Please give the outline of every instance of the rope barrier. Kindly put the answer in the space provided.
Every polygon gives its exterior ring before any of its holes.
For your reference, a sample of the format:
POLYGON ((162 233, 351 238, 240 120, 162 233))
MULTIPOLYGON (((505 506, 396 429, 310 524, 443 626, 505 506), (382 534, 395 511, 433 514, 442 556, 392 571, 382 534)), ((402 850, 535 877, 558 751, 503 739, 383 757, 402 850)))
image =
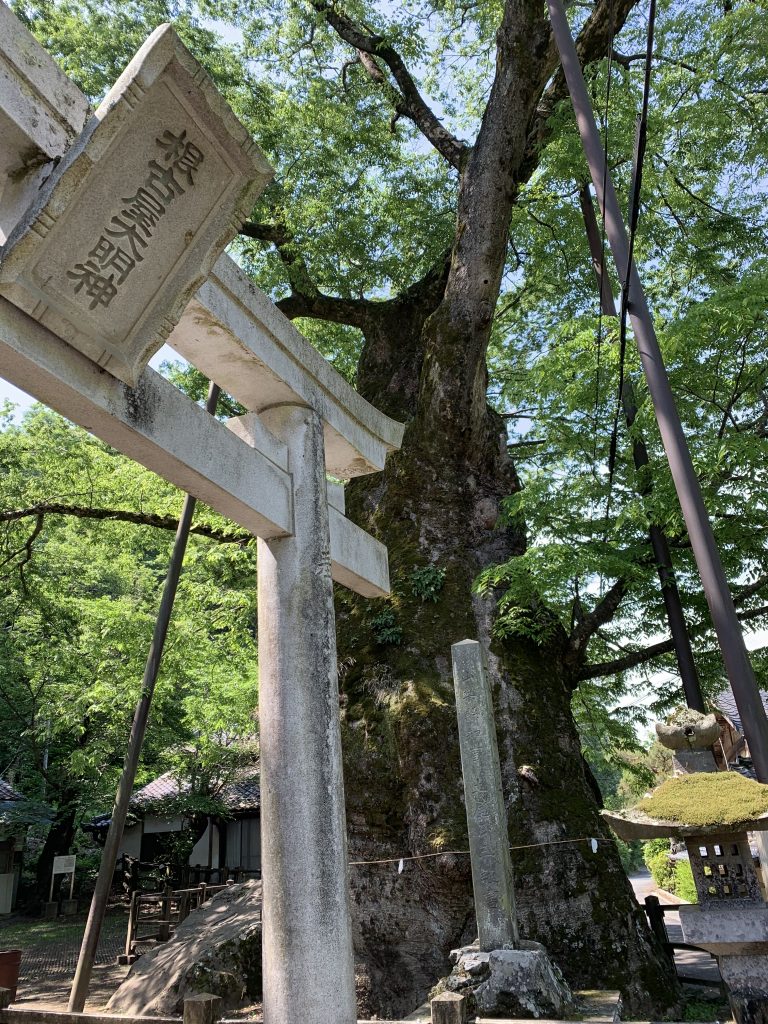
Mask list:
MULTIPOLYGON (((433 859, 445 856, 470 856, 470 850, 448 850, 439 852, 411 855, 406 855, 380 859, 351 861, 349 867, 390 864, 397 864, 428 859, 433 859)), ((600 843, 615 843, 617 839, 611 838, 586 836, 572 839, 551 840, 537 843, 514 845, 509 847, 510 852, 522 850, 579 843, 584 842, 596 845, 600 843)))

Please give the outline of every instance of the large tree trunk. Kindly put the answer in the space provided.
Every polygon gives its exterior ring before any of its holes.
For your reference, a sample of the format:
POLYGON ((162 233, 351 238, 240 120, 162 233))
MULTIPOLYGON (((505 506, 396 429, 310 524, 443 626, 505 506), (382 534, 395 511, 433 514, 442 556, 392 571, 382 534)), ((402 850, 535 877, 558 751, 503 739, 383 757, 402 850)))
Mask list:
POLYGON ((567 637, 544 608, 530 610, 538 639, 492 640, 495 599, 472 594, 472 583, 481 569, 523 551, 524 536, 498 523, 500 501, 519 487, 501 422, 482 402, 482 416, 465 409, 449 411, 439 431, 423 407, 437 386, 442 397, 467 385, 465 351, 452 368, 443 351, 439 377, 424 368, 422 354, 434 337, 434 323, 413 296, 413 305, 369 329, 359 375, 360 390, 389 414, 409 421, 402 451, 390 457, 385 473, 348 486, 349 515, 388 543, 393 587, 392 603, 362 601, 341 593, 339 597, 339 645, 353 904, 368 1012, 397 1017, 415 1008, 448 967, 448 950, 475 937, 469 857, 450 853, 468 849, 450 661, 451 643, 477 637, 488 651, 512 844, 530 847, 513 853, 522 935, 544 941, 574 987, 622 989, 626 1006, 635 1014, 656 1015, 674 1001, 676 990, 670 968, 634 901, 615 846, 601 822, 571 713, 567 673, 562 660, 567 637), (446 574, 435 601, 414 589, 414 571, 432 565, 446 574), (356 865, 354 861, 398 858, 402 855, 433 855, 405 863, 401 874, 396 863, 356 865), (601 838, 597 853, 584 841, 552 845, 552 840, 601 838), (532 767, 538 782, 528 782, 517 773, 522 764, 532 767))
MULTIPOLYGON (((75 837, 77 813, 80 807, 80 794, 76 787, 65 787, 59 791, 55 802, 56 810, 37 862, 35 871, 36 879, 36 890, 41 900, 47 900, 50 894, 51 876, 54 858, 59 855, 69 854, 75 837)), ((57 881, 62 882, 61 875, 57 881)))

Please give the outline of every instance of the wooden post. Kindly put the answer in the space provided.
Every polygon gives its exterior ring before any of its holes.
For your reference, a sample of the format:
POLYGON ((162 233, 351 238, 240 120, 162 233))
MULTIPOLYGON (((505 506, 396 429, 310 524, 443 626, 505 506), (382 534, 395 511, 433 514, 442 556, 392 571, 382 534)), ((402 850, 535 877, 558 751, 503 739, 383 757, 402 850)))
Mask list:
POLYGON ((0 1010, 4 1009, 11 1004, 11 989, 2 987, 0 987, 0 1010))
MULTIPOLYGON (((150 647, 146 662, 140 697, 135 710, 128 746, 120 779, 79 955, 68 1006, 69 1013, 83 1011, 88 993, 90 980, 131 798, 153 696, 174 604, 196 502, 195 498, 188 494, 184 500, 150 647)), ((211 415, 215 415, 220 389, 215 383, 210 383, 205 410, 211 415)))
POLYGON ((209 993, 202 993, 184 998, 183 1009, 183 1024, 215 1024, 221 1018, 221 1009, 222 997, 209 993))
POLYGON ((431 1024, 462 1024, 466 1021, 467 997, 455 992, 446 991, 433 998, 430 1003, 431 1013, 431 1024))
POLYGON ((140 895, 138 891, 134 890, 131 895, 131 899, 128 930, 125 953, 128 957, 133 954, 134 950, 138 916, 140 895))
POLYGON ((170 920, 171 890, 170 886, 166 884, 163 895, 160 902, 160 911, 161 917, 158 928, 158 941, 164 942, 169 940, 170 936, 170 920))
POLYGON ((674 964, 674 951, 669 941, 666 929, 663 912, 658 897, 649 894, 644 901, 650 927, 652 931, 662 946, 666 955, 674 964))

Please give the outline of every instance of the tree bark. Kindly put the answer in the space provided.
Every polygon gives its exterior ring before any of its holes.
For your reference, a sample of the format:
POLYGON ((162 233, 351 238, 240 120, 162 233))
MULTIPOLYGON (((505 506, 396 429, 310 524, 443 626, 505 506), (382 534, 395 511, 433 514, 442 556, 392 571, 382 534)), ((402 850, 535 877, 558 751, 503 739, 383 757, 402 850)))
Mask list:
POLYGON ((77 816, 82 798, 77 788, 65 787, 59 791, 55 802, 56 810, 37 862, 35 871, 37 894, 41 900, 47 900, 50 892, 51 876, 54 858, 59 855, 65 855, 70 852, 75 835, 77 816))
MULTIPOLYGON (((431 384, 419 370, 419 356, 433 341, 426 310, 413 305, 410 314, 368 336, 359 370, 362 393, 393 416, 411 410, 403 449, 389 459, 384 474, 355 481, 347 487, 350 516, 388 543, 394 596, 388 606, 339 593, 339 643, 352 887, 364 1012, 397 1018, 417 1006, 437 979, 448 971, 447 951, 475 938, 469 857, 440 851, 468 850, 450 662, 450 644, 466 638, 479 639, 488 651, 512 844, 530 847, 512 852, 522 936, 544 942, 574 987, 620 988, 633 1014, 657 1015, 675 1001, 677 991, 666 958, 651 935, 623 871, 614 841, 601 821, 570 708, 570 674, 565 662, 567 636, 545 607, 524 609, 534 636, 493 637, 497 600, 471 592, 480 569, 524 551, 523 531, 498 524, 501 500, 520 487, 507 453, 503 422, 485 406, 472 427, 467 409, 437 432, 432 417, 418 415, 431 384), (437 593, 424 598, 413 571, 432 565, 445 576, 437 593), (358 865, 354 862, 425 854, 429 858, 405 863, 400 875, 397 863, 358 865), (526 780, 517 769, 529 765, 537 782, 526 780), (596 855, 585 839, 600 839, 596 855)), ((459 389, 464 363, 459 373, 443 370, 442 384, 459 389)))

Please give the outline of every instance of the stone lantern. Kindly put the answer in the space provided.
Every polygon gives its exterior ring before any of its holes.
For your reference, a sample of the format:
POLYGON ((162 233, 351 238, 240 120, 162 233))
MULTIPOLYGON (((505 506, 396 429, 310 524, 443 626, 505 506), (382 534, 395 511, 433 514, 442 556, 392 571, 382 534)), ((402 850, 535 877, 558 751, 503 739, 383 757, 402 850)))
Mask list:
POLYGON ((715 717, 688 710, 656 730, 661 743, 674 752, 675 777, 660 786, 634 808, 625 812, 603 812, 603 816, 619 837, 627 841, 668 837, 683 840, 688 851, 699 904, 679 907, 684 941, 715 954, 737 1024, 768 1024, 768 904, 764 901, 752 858, 747 831, 768 829, 768 787, 747 779, 735 772, 718 772, 710 748, 719 731, 715 717))

